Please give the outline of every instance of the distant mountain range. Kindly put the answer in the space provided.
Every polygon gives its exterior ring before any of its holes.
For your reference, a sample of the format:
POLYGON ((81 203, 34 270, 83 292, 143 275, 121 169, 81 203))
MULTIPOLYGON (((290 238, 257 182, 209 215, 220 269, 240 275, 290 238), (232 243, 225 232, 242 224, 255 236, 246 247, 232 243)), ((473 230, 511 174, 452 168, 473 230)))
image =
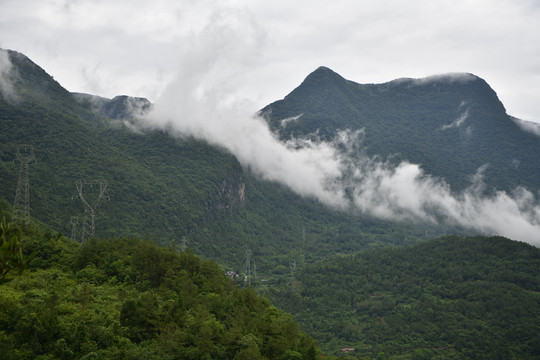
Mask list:
POLYGON ((141 114, 150 111, 152 104, 148 99, 144 98, 131 97, 126 95, 120 95, 110 99, 88 94, 80 93, 72 93, 75 100, 84 105, 95 110, 95 111, 115 120, 129 119, 141 114))
MULTIPOLYGON (((243 269, 246 250, 251 250, 262 274, 287 274, 289 262, 310 262, 334 253, 350 253, 364 248, 408 244, 449 233, 471 233, 457 224, 412 223, 380 220, 370 215, 330 210, 314 199, 301 197, 280 184, 262 180, 241 165, 230 153, 194 138, 173 138, 163 131, 132 132, 127 119, 152 108, 149 100, 124 96, 108 99, 92 95, 68 92, 41 68, 21 53, 7 51, 13 69, 3 76, 10 81, 13 95, 0 97, 0 137, 1 197, 7 210, 14 197, 18 174, 15 152, 18 144, 33 144, 37 161, 30 165, 30 193, 31 215, 66 234, 71 233, 70 217, 83 215, 84 210, 75 186, 77 179, 105 179, 108 183, 107 201, 101 202, 96 210, 96 237, 144 235, 180 247, 183 240, 197 252, 236 270, 243 269)), ((484 80, 469 74, 447 75, 418 80, 402 79, 383 84, 362 85, 346 80, 328 68, 321 67, 308 76, 301 85, 284 98, 261 110, 271 129, 282 138, 316 136, 320 139, 330 139, 341 129, 363 129, 365 134, 361 151, 389 162, 405 159, 421 165, 427 173, 442 178, 457 190, 467 187, 478 168, 487 164, 484 181, 490 189, 512 189, 521 184, 532 190, 540 188, 540 138, 516 125, 518 121, 509 116, 493 91, 484 80)))
MULTIPOLYGON (((75 185, 77 179, 102 179, 108 182, 107 192, 95 210, 95 237, 144 236, 180 248, 183 242, 199 254, 213 259, 227 267, 241 272, 245 265, 245 252, 251 249, 260 277, 267 277, 287 273, 289 261, 309 262, 334 253, 349 252, 368 247, 413 243, 426 238, 426 229, 430 237, 446 233, 448 229, 428 225, 420 227, 353 215, 328 209, 315 200, 298 196, 282 185, 262 180, 240 165, 236 158, 222 149, 190 137, 175 139, 163 131, 132 132, 127 120, 134 111, 145 111, 150 105, 148 100, 122 96, 110 99, 67 91, 42 69, 21 53, 7 51, 12 67, 7 76, 12 94, 0 97, 0 175, 2 206, 9 213, 15 195, 19 166, 15 156, 18 144, 33 144, 36 161, 30 164, 30 215, 44 223, 67 234, 71 234, 71 217, 80 217, 76 234, 80 241, 84 210, 75 185)), ((93 200, 97 195, 88 188, 88 196, 93 200)))
POLYGON ((261 111, 271 127, 282 139, 316 133, 325 138, 332 138, 339 129, 365 129, 364 147, 369 154, 400 161, 404 159, 422 166, 428 173, 445 179, 455 191, 471 185, 470 178, 482 166, 487 165, 484 181, 491 187, 500 190, 511 190, 518 186, 524 186, 536 191, 540 186, 540 138, 534 134, 535 123, 526 122, 509 116, 493 89, 482 79, 474 75, 463 73, 439 75, 421 79, 399 79, 381 84, 360 84, 347 80, 326 67, 320 67, 313 72, 295 89, 283 99, 270 104, 261 111))
POLYGON ((421 358, 460 359, 482 359, 505 358, 536 359, 540 354, 540 345, 537 338, 540 315, 539 295, 540 285, 540 249, 526 244, 495 237, 474 237, 466 238, 449 236, 401 249, 380 249, 362 252, 352 256, 335 257, 309 265, 297 272, 288 284, 284 284, 273 298, 280 307, 293 314, 304 330, 317 339, 325 352, 340 353, 339 349, 352 348, 350 352, 362 359, 382 358, 411 359, 421 358))
MULTIPOLYGON (((295 316, 308 335, 317 338, 325 352, 339 354, 341 347, 359 357, 432 358, 538 358, 539 249, 503 238, 449 236, 430 240, 447 234, 471 234, 492 229, 482 221, 500 222, 501 228, 518 225, 530 236, 539 223, 537 193, 540 188, 540 142, 537 125, 511 117, 488 84, 472 74, 450 74, 421 79, 399 79, 383 84, 359 84, 349 81, 327 68, 318 68, 286 97, 265 107, 259 112, 279 140, 296 151, 304 139, 335 146, 348 168, 329 185, 345 185, 343 196, 352 199, 359 194, 353 180, 363 182, 361 191, 388 192, 371 194, 373 199, 404 201, 393 215, 385 217, 382 210, 330 209, 315 198, 298 195, 281 183, 264 180, 227 150, 190 136, 173 137, 171 129, 150 130, 137 127, 137 118, 153 109, 148 99, 123 96, 108 98, 67 91, 40 67, 21 53, 0 50, 0 55, 7 58, 0 73, 0 215, 10 216, 20 173, 16 155, 18 144, 32 144, 36 160, 29 164, 29 214, 49 230, 34 241, 52 241, 40 244, 39 262, 63 260, 72 266, 73 259, 64 259, 55 230, 71 235, 73 217, 79 217, 74 240, 79 242, 85 211, 75 184, 78 179, 105 181, 108 186, 101 202, 95 208, 95 238, 112 238, 109 242, 89 242, 106 254, 108 244, 130 243, 113 238, 136 237, 180 250, 186 245, 203 258, 210 258, 242 280, 250 268, 251 284, 295 316), (468 221, 461 223, 448 214, 446 222, 420 218, 431 212, 440 217, 444 201, 468 221), (427 186, 409 187, 411 176, 415 183, 427 184, 439 192, 423 194, 427 186), (334 141, 345 133, 352 135, 353 144, 334 141), (416 220, 414 211, 406 212, 409 205, 421 207, 416 220), (513 218, 498 210, 499 199, 513 218), (379 173, 362 179, 365 168, 379 173), (399 199, 395 186, 406 196, 399 199), (368 187, 376 179, 380 187, 368 187), (417 197, 428 201, 417 205, 417 197), (408 214, 397 221, 400 212, 408 214)), ((98 186, 84 188, 84 197, 92 203, 99 196, 98 186)), ((103 271, 113 265, 89 247, 80 248, 103 262, 103 271)))

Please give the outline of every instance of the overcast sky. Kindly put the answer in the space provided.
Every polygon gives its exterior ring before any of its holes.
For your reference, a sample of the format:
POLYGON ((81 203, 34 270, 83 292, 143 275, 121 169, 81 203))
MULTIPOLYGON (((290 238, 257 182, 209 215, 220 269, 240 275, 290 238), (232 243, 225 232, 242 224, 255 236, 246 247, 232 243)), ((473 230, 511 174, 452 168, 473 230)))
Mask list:
POLYGON ((19 51, 27 55, 70 91, 85 92, 108 97, 120 94, 146 97, 155 102, 177 72, 179 66, 189 60, 198 61, 197 55, 209 49, 196 47, 202 33, 214 37, 212 53, 222 54, 229 60, 222 65, 235 68, 235 95, 249 98, 257 109, 282 98, 301 82, 308 74, 320 65, 328 66, 346 78, 361 83, 382 83, 401 77, 420 77, 449 72, 469 72, 484 78, 498 94, 509 114, 527 120, 540 121, 540 0, 409 0, 334 0, 330 1, 252 0, 239 1, 175 0, 0 0, 0 47, 19 51))

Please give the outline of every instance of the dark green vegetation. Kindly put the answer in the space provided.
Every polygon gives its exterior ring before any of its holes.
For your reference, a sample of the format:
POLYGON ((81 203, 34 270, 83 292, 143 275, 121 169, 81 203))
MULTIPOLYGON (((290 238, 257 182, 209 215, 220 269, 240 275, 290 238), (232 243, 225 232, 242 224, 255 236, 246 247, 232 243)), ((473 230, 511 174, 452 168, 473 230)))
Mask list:
POLYGON ((286 283, 274 297, 279 306, 292 313, 306 331, 318 340, 323 350, 336 352, 345 347, 354 347, 359 358, 407 358, 536 359, 540 358, 540 248, 498 237, 466 237, 448 236, 407 248, 370 250, 351 256, 336 257, 307 266, 297 273, 292 283, 286 283))
MULTIPOLYGON (((240 291, 221 276, 222 269, 243 273, 246 250, 251 249, 255 289, 270 293, 276 303, 294 313, 308 334, 318 338, 324 349, 335 353, 341 347, 357 347, 357 356, 448 357, 538 357, 538 250, 509 240, 448 238, 405 249, 363 250, 390 246, 399 247, 449 233, 463 233, 462 229, 389 222, 329 210, 313 199, 299 197, 281 185, 260 180, 224 150, 192 138, 175 139, 163 131, 133 132, 129 126, 130 111, 150 107, 146 100, 120 97, 110 100, 89 95, 69 93, 24 55, 9 51, 14 70, 10 75, 15 96, 0 98, 0 215, 10 214, 19 172, 15 156, 18 143, 33 145, 37 161, 30 164, 30 201, 32 217, 65 234, 71 234, 70 218, 78 215, 80 226, 84 209, 74 186, 77 179, 105 179, 109 184, 106 198, 96 208, 96 237, 117 240, 92 241, 81 247, 61 235, 32 230, 27 235, 26 253, 37 252, 29 272, 1 287, 1 351, 28 359, 34 354, 71 358, 97 353, 103 358, 146 357, 156 353, 196 358, 244 355, 251 359, 257 351, 268 357, 310 358, 317 351, 310 340, 299 333, 290 318, 250 291, 240 291), (180 249, 183 236, 196 255, 217 261, 223 269, 188 252, 179 254, 154 246, 150 239, 173 249, 180 249), (289 274, 293 261, 298 269, 291 287, 289 274), (359 253, 351 258, 333 255, 359 253), (146 238, 143 242, 123 237, 146 238)), ((402 80, 379 85, 362 85, 347 81, 328 69, 320 68, 284 99, 263 109, 271 127, 283 137, 311 135, 332 139, 338 129, 365 129, 364 152, 394 161, 405 159, 422 164, 428 172, 444 178, 456 189, 464 189, 477 169, 488 162, 485 181, 491 189, 511 189, 522 184, 532 190, 540 188, 539 139, 518 129, 485 81, 471 76, 425 80, 402 80), (303 115, 281 127, 281 118, 303 115)), ((91 189, 84 189, 87 200, 97 197, 91 189)))
POLYGON ((13 273, 20 275, 26 268, 32 259, 33 255, 24 256, 22 252, 22 229, 18 228, 14 225, 7 222, 5 216, 0 223, 0 285, 11 280, 10 277, 13 273))
POLYGON ((380 156, 383 160, 392 155, 392 161, 406 160, 422 165, 426 172, 444 179, 457 191, 470 185, 470 178, 482 165, 489 164, 485 172, 485 182, 492 188, 509 191, 518 186, 525 186, 533 191, 540 188, 540 142, 537 136, 521 130, 507 113, 496 94, 485 81, 471 74, 452 74, 418 80, 412 79, 401 79, 382 84, 360 84, 346 80, 328 68, 321 67, 309 75, 302 84, 282 100, 274 102, 262 110, 272 128, 285 139, 291 136, 302 136, 317 132, 320 137, 332 138, 338 129, 365 129, 364 145, 368 154, 380 156), (282 120, 301 114, 300 118, 282 125, 282 120))
POLYGON ((37 252, 28 271, 8 283, 0 285, 0 358, 5 360, 18 359, 293 359, 319 359, 319 352, 314 341, 302 333, 291 316, 271 305, 270 301, 259 296, 252 289, 241 289, 226 277, 214 262, 202 260, 190 251, 179 253, 152 243, 132 239, 92 240, 80 246, 60 234, 30 231, 23 241, 24 250, 37 252))
MULTIPOLYGON (((83 210, 74 182, 80 179, 103 179, 108 182, 107 201, 103 200, 96 209, 96 237, 141 236, 155 238, 167 246, 174 242, 179 247, 185 235, 188 246, 196 252, 238 272, 243 271, 246 249, 252 250, 259 275, 266 278, 288 271, 289 261, 310 262, 335 253, 348 253, 369 247, 383 246, 387 244, 411 244, 425 238, 425 229, 433 236, 445 234, 443 229, 391 223, 337 212, 324 207, 317 201, 300 197, 278 184, 262 181, 240 165, 234 156, 204 142, 189 138, 175 139, 165 132, 153 131, 142 134, 131 131, 119 118, 127 117, 133 100, 143 109, 149 104, 143 100, 120 97, 111 100, 83 94, 72 94, 65 90, 44 71, 22 54, 8 52, 13 65, 12 80, 16 98, 0 98, 0 197, 12 203, 16 189, 19 165, 15 158, 17 144, 33 144, 36 161, 30 164, 30 196, 31 216, 66 234, 71 234, 70 217, 79 216, 78 235, 80 239, 83 210), (305 229, 305 241, 301 229, 305 229)), ((85 194, 90 201, 98 195, 87 188, 85 194)))

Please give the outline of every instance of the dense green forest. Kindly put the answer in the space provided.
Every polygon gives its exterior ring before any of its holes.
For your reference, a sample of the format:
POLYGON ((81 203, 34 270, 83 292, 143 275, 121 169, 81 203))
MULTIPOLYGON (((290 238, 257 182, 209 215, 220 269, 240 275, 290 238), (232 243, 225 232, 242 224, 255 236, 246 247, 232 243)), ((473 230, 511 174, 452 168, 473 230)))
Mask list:
MULTIPOLYGON (((292 316, 275 307, 269 300, 256 294, 258 287, 243 289, 239 286, 243 282, 226 277, 223 269, 213 262, 196 256, 190 249, 180 253, 173 249, 158 246, 156 241, 121 238, 106 240, 93 239, 82 245, 33 222, 24 232, 22 246, 24 257, 33 256, 27 269, 21 274, 12 272, 0 286, 0 353, 3 359, 107 359, 112 358, 135 359, 320 359, 316 338, 327 358, 362 359, 429 359, 484 359, 505 358, 536 359, 540 354, 540 249, 500 237, 445 237, 409 247, 366 250, 354 255, 334 257, 302 267, 282 280, 280 287, 273 287, 269 290, 276 306, 291 312, 292 316)), ((2 208, 1 216, 9 216, 9 208, 2 208)))
POLYGON ((536 359, 540 358, 540 249, 526 244, 499 237, 466 237, 448 236, 407 248, 364 251, 355 255, 335 257, 305 267, 297 272, 274 296, 277 304, 294 315, 305 331, 316 338, 324 350, 334 352, 347 347, 354 348, 356 357, 369 359, 376 358, 536 359))
POLYGON ((315 341, 302 333, 292 317, 273 306, 269 300, 259 296, 251 289, 242 289, 224 274, 214 262, 200 259, 189 250, 181 253, 159 246, 153 242, 131 239, 92 240, 81 246, 58 233, 40 230, 32 226, 24 234, 22 245, 25 254, 35 254, 28 268, 20 276, 8 275, 8 282, 0 285, 0 358, 7 360, 14 359, 298 359, 316 359, 320 357, 315 341))
POLYGON ((485 181, 489 188, 509 191, 518 186, 524 186, 533 190, 540 188, 540 158, 536 156, 540 151, 540 142, 537 136, 523 131, 509 116, 494 90, 482 79, 471 74, 451 74, 422 79, 400 79, 381 84, 360 84, 345 79, 328 68, 320 67, 306 77, 303 82, 283 99, 266 106, 261 112, 266 118, 271 128, 284 139, 312 134, 330 139, 340 130, 364 130, 363 145, 367 154, 398 162, 404 159, 420 165, 430 174, 444 179, 456 191, 470 186, 470 178, 482 165, 489 164, 485 172, 485 181), (283 121, 301 115, 296 120, 283 121))
MULTIPOLYGON (((426 239, 426 229, 431 237, 458 230, 426 224, 419 227, 411 224, 389 222, 328 209, 314 199, 300 197, 282 185, 262 180, 240 165, 236 158, 222 149, 188 137, 174 138, 164 131, 135 132, 120 119, 130 115, 121 104, 131 98, 119 97, 111 100, 68 92, 42 69, 22 54, 10 52, 10 58, 17 75, 13 80, 17 100, 0 97, 0 126, 7 131, 0 132, 0 197, 11 204, 15 195, 20 164, 16 159, 17 146, 23 143, 33 145, 36 160, 29 164, 30 198, 31 216, 67 235, 71 233, 70 217, 80 217, 76 235, 80 238, 84 209, 74 183, 80 179, 104 179, 108 185, 104 198, 95 209, 96 236, 102 238, 127 236, 157 238, 163 246, 173 243, 180 249, 184 236, 188 246, 201 255, 239 273, 243 268, 247 249, 251 250, 261 278, 268 279, 287 271, 289 262, 308 263, 335 253, 349 253, 363 249, 391 244, 411 244, 426 239)), ((97 194, 89 192, 84 195, 93 200, 97 194)))
MULTIPOLYGON (((151 105, 147 100, 122 97, 107 99, 84 94, 71 94, 23 54, 10 51, 14 96, 0 96, 0 215, 9 219, 20 170, 16 155, 18 144, 32 144, 36 159, 29 166, 31 224, 22 235, 22 248, 17 246, 17 228, 2 233, 2 271, 10 267, 3 256, 13 250, 15 268, 0 277, 0 359, 128 358, 312 359, 321 356, 314 337, 327 358, 337 355, 347 358, 539 358, 540 350, 540 256, 537 248, 502 238, 442 236, 448 234, 474 235, 458 227, 378 220, 366 215, 328 209, 314 199, 301 197, 279 184, 263 180, 241 165, 233 155, 203 141, 158 130, 134 131, 130 121, 132 100, 144 109, 151 105), (104 179, 108 188, 95 213, 95 239, 79 245, 84 209, 74 182, 80 179, 104 179), (251 252, 252 289, 242 289, 247 253, 251 252), (73 242, 64 235, 71 233, 71 217, 80 218, 73 242), (240 274, 234 281, 222 275, 230 269, 240 274), (346 355, 341 348, 355 348, 346 355), (181 252, 184 242, 190 250, 181 252)), ((330 139, 341 129, 365 129, 362 151, 386 161, 408 160, 422 164, 428 174, 442 177, 457 191, 468 186, 475 170, 488 163, 484 180, 487 189, 540 188, 539 139, 518 129, 486 82, 472 75, 423 81, 404 79, 384 84, 356 84, 325 68, 319 68, 286 98, 261 110, 272 129, 284 140, 293 136, 313 136, 330 139)), ((85 197, 96 199, 96 189, 85 188, 85 197)))

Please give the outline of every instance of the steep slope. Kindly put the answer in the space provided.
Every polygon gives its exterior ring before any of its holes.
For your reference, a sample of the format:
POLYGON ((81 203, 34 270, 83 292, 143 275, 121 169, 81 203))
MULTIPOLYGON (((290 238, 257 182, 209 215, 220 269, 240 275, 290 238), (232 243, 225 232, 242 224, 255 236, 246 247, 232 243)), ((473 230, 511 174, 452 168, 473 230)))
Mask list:
POLYGON ((320 357, 315 342, 300 331, 294 320, 251 289, 241 289, 225 276, 215 263, 201 259, 189 251, 178 253, 151 243, 133 239, 92 240, 80 246, 59 234, 47 233, 26 233, 23 248, 36 254, 28 269, 19 277, 0 287, 0 357, 5 360, 45 358, 64 359, 203 359, 268 359, 300 357, 304 359, 316 359, 320 357))
POLYGON ((84 106, 95 112, 100 113, 114 120, 120 120, 129 119, 149 111, 151 107, 151 104, 149 100, 145 98, 135 98, 124 95, 116 96, 112 99, 109 99, 93 95, 81 93, 72 93, 74 99, 84 106))
POLYGON ((537 338, 540 328, 540 249, 503 238, 464 238, 452 236, 430 241, 408 248, 367 251, 353 256, 336 257, 310 265, 296 273, 292 283, 284 284, 282 290, 273 297, 277 304, 294 315, 306 332, 317 339, 325 351, 338 353, 340 348, 351 347, 356 348, 356 354, 371 358, 376 356, 388 358, 400 355, 404 358, 472 358, 477 359, 508 358, 533 359, 540 356, 540 345, 537 338))
MULTIPOLYGON (((79 179, 105 179, 108 184, 106 196, 95 209, 96 237, 147 236, 156 238, 163 244, 175 243, 179 248, 185 236, 187 245, 203 256, 214 259, 240 272, 244 270, 246 249, 253 252, 259 275, 264 277, 287 272, 289 261, 308 262, 336 252, 349 252, 372 246, 412 243, 424 238, 427 228, 430 235, 444 233, 444 229, 389 223, 368 218, 361 218, 327 209, 315 200, 301 198, 279 184, 262 181, 240 166, 235 157, 221 149, 191 138, 175 139, 164 132, 154 131, 142 134, 131 131, 120 121, 110 119, 125 117, 129 112, 130 98, 107 99, 81 94, 70 94, 37 65, 20 53, 9 52, 13 68, 11 79, 17 98, 0 97, 0 184, 0 197, 12 204, 17 183, 19 163, 14 160, 18 144, 33 144, 37 161, 30 165, 30 203, 32 216, 66 234, 71 234, 70 217, 79 216, 76 239, 80 239, 84 208, 78 197, 75 181, 79 179), (109 106, 115 111, 108 113, 104 110, 109 106)), ((95 189, 85 188, 84 195, 93 200, 98 199, 95 189)))
POLYGON ((346 80, 328 68, 320 67, 308 76, 301 85, 284 98, 269 105, 261 111, 266 117, 272 129, 284 139, 294 136, 305 136, 314 132, 326 138, 333 137, 338 129, 365 129, 364 145, 369 155, 380 155, 384 159, 390 156, 395 160, 405 159, 422 165, 427 172, 447 180, 456 191, 470 185, 469 178, 483 165, 488 164, 485 174, 485 183, 501 190, 510 190, 521 184, 533 190, 540 188, 540 160, 536 155, 540 150, 540 140, 534 135, 521 129, 506 112, 496 94, 485 81, 471 74, 449 74, 420 79, 400 79, 382 84, 360 84, 346 80), (300 115, 296 120, 282 122, 300 115))

